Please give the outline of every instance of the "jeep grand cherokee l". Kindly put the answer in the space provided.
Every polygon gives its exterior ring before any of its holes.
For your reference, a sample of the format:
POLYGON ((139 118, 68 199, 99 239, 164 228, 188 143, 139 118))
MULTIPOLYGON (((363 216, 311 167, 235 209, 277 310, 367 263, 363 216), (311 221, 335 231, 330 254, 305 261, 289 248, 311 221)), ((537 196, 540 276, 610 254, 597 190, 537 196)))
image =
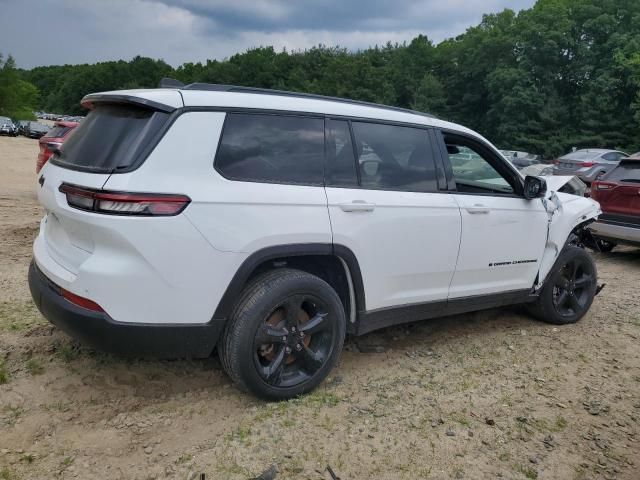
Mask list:
POLYGON ((277 91, 204 84, 181 85, 173 81, 170 88, 88 94, 82 103, 92 111, 40 172, 38 197, 46 213, 35 241, 29 281, 33 299, 46 318, 78 339, 105 350, 139 355, 207 357, 216 349, 225 369, 237 385, 264 399, 289 398, 313 390, 336 364, 346 334, 360 335, 390 325, 510 304, 526 303, 535 317, 558 325, 576 322, 589 310, 596 291, 596 266, 581 246, 586 227, 600 212, 597 202, 557 191, 569 179, 524 177, 486 140, 469 129, 418 112, 341 99, 277 91))

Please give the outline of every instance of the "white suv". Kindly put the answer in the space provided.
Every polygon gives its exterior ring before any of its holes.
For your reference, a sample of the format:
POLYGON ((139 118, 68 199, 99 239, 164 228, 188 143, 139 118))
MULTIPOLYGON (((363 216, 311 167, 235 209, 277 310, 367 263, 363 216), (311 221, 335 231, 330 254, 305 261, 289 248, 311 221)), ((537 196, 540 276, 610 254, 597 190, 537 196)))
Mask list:
POLYGON ((48 320, 82 341, 108 351, 138 355, 208 357, 216 347, 225 369, 238 385, 265 399, 291 398, 315 388, 336 364, 346 333, 358 335, 391 325, 509 304, 528 303, 539 318, 557 324, 576 322, 588 311, 597 289, 596 266, 582 247, 588 234, 583 227, 601 213, 596 201, 558 192, 568 178, 523 178, 488 141, 469 129, 417 112, 356 101, 285 92, 206 84, 178 85, 169 88, 110 92, 88 95, 82 102, 92 112, 40 173, 38 197, 46 212, 36 239, 29 281, 35 303, 48 320))

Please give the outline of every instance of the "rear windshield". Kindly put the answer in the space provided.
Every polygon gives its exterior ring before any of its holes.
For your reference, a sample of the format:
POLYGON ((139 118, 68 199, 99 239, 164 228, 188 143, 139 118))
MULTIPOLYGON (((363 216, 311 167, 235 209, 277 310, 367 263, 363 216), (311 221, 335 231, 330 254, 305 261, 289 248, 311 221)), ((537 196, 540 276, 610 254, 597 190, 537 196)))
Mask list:
POLYGON ((602 180, 621 182, 640 183, 640 159, 633 161, 624 161, 607 174, 602 180))
POLYGON ((597 158, 599 154, 593 152, 581 151, 576 151, 560 157, 560 159, 573 160, 589 160, 597 158))
POLYGON ((69 130, 71 129, 70 127, 58 126, 54 126, 52 129, 47 132, 46 137, 57 138, 64 137, 69 130))
POLYGON ((97 105, 62 146, 59 153, 52 159, 52 163, 68 168, 99 173, 111 173, 121 171, 127 171, 137 166, 137 162, 151 139, 157 134, 168 118, 168 114, 152 110, 129 105, 97 105))

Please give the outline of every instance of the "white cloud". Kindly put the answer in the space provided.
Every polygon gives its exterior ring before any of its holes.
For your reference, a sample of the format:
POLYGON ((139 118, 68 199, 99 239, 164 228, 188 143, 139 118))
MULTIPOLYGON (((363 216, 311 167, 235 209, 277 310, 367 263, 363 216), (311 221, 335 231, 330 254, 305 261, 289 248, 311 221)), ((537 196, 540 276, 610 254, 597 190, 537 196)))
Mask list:
POLYGON ((42 0, 0 1, 0 29, 3 39, 0 45, 1 53, 14 55, 19 66, 27 68, 39 65, 73 63, 89 63, 108 60, 129 59, 136 55, 160 58, 175 66, 182 63, 224 58, 252 47, 272 45, 277 49, 299 50, 321 44, 357 49, 372 45, 409 41, 421 32, 436 42, 460 34, 469 26, 479 22, 483 13, 499 11, 506 7, 521 8, 532 4, 533 0, 399 0, 394 3, 383 0, 346 2, 342 0, 325 0, 321 2, 307 2, 255 0, 115 0, 106 2, 95 0, 42 0))

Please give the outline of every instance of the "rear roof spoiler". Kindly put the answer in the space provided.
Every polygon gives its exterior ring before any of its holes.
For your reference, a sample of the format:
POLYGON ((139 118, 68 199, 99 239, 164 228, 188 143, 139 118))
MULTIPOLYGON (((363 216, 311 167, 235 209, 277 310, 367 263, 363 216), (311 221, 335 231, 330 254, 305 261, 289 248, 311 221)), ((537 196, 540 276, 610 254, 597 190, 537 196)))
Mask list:
POLYGON ((170 113, 177 109, 175 107, 137 96, 121 94, 106 94, 97 93, 86 95, 80 102, 82 106, 89 109, 93 109, 95 104, 101 103, 118 104, 128 104, 163 112, 170 113))

